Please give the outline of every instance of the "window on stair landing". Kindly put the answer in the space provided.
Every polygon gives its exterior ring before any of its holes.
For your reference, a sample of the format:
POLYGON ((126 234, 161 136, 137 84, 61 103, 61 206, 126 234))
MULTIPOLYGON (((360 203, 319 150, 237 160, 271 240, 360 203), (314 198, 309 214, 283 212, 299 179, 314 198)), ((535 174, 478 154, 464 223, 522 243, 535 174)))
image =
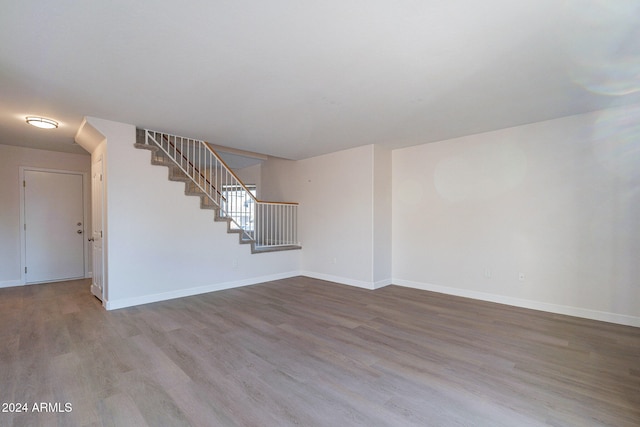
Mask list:
POLYGON ((222 210, 226 212, 233 220, 231 224, 231 228, 241 228, 247 231, 254 231, 255 219, 255 206, 254 199, 256 195, 256 185, 246 185, 244 187, 237 185, 224 185, 222 188, 222 195, 224 199, 221 204, 222 210))

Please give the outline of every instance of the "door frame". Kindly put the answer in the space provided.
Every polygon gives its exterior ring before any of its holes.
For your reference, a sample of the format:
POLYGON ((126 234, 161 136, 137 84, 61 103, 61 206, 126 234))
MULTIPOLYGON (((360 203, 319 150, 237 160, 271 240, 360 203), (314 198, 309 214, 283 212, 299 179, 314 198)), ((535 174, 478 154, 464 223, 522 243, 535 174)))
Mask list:
POLYGON ((83 244, 84 266, 84 278, 88 278, 92 277, 91 267, 91 249, 86 237, 86 231, 90 222, 90 205, 87 203, 90 202, 90 189, 87 183, 89 173, 80 171, 33 167, 27 166, 19 166, 19 173, 20 214, 20 264, 21 284, 26 286, 26 276, 25 272, 26 262, 26 249, 25 216, 25 196, 24 191, 25 171, 31 171, 53 173, 60 173, 78 175, 82 176, 83 208, 83 244))

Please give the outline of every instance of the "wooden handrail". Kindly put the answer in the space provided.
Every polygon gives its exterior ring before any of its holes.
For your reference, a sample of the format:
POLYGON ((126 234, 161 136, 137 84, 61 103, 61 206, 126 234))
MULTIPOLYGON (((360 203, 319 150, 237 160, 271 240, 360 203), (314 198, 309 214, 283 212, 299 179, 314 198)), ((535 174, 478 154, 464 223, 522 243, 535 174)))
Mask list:
POLYGON ((193 163, 179 150, 177 148, 171 141, 167 136, 168 135, 163 133, 162 136, 163 138, 174 150, 176 152, 180 155, 182 159, 186 160, 193 170, 197 172, 200 177, 204 179, 208 186, 214 189, 219 196, 226 202, 226 199, 219 190, 214 186, 211 183, 193 163))
POLYGON ((297 202, 280 202, 262 201, 258 201, 258 203, 267 204, 273 204, 290 205, 294 205, 296 206, 300 204, 297 202))

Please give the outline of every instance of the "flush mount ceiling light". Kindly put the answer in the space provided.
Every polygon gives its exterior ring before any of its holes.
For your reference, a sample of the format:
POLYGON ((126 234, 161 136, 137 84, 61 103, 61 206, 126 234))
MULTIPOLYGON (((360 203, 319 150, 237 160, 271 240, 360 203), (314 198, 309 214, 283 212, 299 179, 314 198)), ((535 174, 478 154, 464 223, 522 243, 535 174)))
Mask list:
POLYGON ((48 129, 53 129, 58 128, 58 122, 54 121, 54 120, 41 117, 29 116, 26 119, 26 123, 35 126, 39 128, 48 129))

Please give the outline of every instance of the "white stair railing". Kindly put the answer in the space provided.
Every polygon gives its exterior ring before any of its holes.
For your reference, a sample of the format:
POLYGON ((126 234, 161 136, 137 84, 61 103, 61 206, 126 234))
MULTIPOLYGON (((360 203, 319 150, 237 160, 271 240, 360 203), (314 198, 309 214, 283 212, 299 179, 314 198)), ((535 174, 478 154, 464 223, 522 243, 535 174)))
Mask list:
POLYGON ((260 245, 268 247, 292 245, 290 242, 298 242, 297 229, 297 205, 289 203, 260 202, 255 206, 257 207, 255 216, 256 230, 256 242, 260 242, 260 245))
POLYGON ((297 203, 265 202, 258 200, 255 196, 206 142, 145 129, 145 144, 157 147, 192 181, 199 190, 219 208, 219 217, 230 219, 230 228, 241 230, 243 239, 252 241, 256 249, 264 249, 288 246, 299 246, 297 231, 297 203))

